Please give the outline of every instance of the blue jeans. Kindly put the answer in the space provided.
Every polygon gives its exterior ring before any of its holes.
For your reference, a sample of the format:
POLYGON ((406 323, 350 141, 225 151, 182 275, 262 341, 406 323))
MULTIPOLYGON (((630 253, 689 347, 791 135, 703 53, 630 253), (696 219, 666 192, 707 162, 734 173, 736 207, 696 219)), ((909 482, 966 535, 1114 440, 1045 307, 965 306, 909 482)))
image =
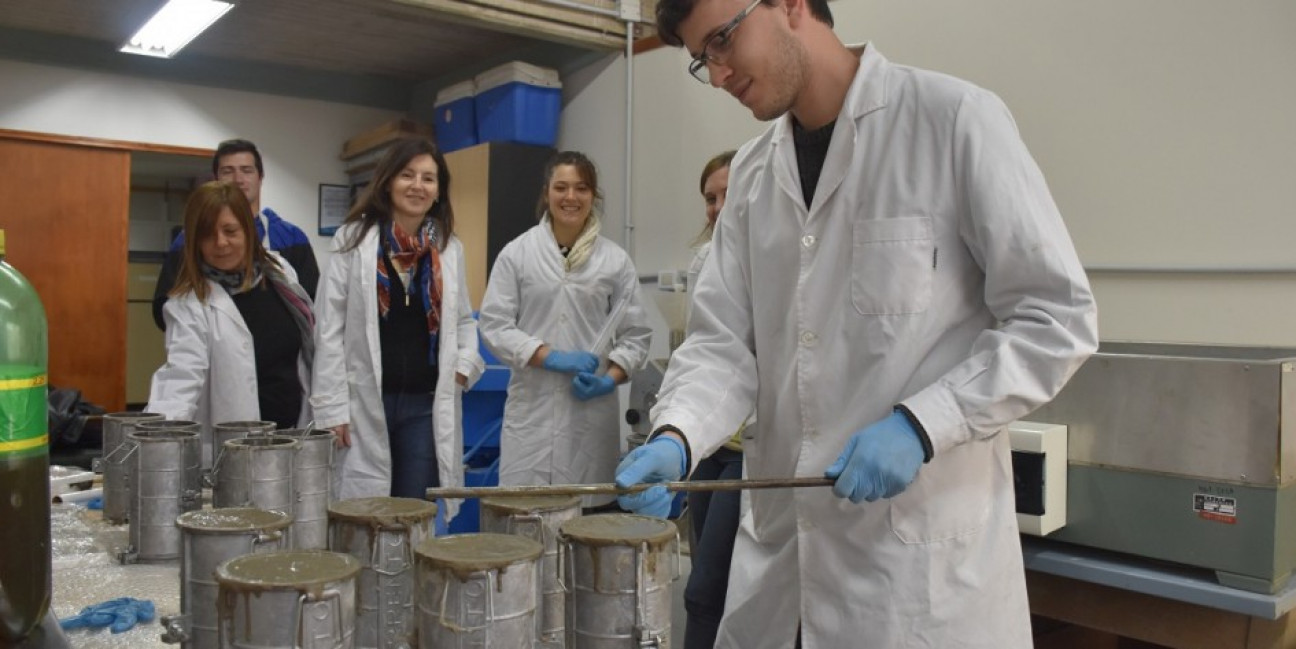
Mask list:
MULTIPOLYGON (((734 543, 739 524, 740 506, 740 490, 709 492, 690 492, 688 496, 689 509, 692 523, 691 554, 692 564, 685 591, 686 620, 684 649, 709 649, 714 646, 720 621, 723 613, 734 543)), ((690 480, 733 480, 742 478, 742 452, 722 448, 711 456, 700 461, 690 480)))
POLYGON ((427 488, 440 487, 433 424, 433 412, 434 398, 432 393, 384 393, 383 398, 389 441, 391 460, 391 496, 424 499, 427 488))

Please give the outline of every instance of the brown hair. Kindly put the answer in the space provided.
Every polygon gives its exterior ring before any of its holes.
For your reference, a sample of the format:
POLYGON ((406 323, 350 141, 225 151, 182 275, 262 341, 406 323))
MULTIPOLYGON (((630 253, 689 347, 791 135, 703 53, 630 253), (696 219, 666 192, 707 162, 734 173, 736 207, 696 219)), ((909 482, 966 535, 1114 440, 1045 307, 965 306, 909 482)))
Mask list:
POLYGON ((560 166, 574 166, 582 181, 590 187, 594 198, 591 213, 595 211, 601 211, 602 194, 598 184, 598 173, 594 164, 585 154, 575 151, 562 151, 554 155, 547 163, 543 173, 543 182, 536 208, 536 216, 538 221, 542 219, 548 208, 548 196, 549 186, 556 168, 560 166))
POLYGON ((175 297, 192 290, 201 302, 206 302, 209 286, 201 265, 203 260, 200 247, 202 242, 215 235, 216 223, 224 210, 228 208, 236 218, 245 238, 244 261, 241 270, 243 274, 243 289, 250 288, 255 278, 254 264, 259 263, 264 267, 278 265, 266 251, 256 233, 251 206, 243 192, 231 182, 211 181, 200 186, 191 194, 186 204, 184 218, 184 243, 176 283, 169 295, 175 297))
POLYGON ((444 156, 430 139, 423 137, 406 137, 395 142, 377 164, 373 179, 353 205, 346 219, 346 223, 361 222, 362 226, 354 230, 350 238, 341 249, 345 251, 356 248, 374 225, 391 219, 392 209, 390 195, 390 185, 399 173, 415 158, 422 155, 430 155, 437 167, 438 195, 428 214, 436 221, 438 250, 444 250, 453 232, 454 216, 450 198, 451 178, 444 156))

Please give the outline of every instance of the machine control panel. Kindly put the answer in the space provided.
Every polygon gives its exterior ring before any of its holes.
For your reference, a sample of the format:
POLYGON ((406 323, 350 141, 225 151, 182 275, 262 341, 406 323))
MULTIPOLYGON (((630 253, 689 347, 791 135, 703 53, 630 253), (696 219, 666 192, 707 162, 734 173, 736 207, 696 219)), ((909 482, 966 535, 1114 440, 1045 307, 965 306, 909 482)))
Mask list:
POLYGON ((1018 525, 1022 533, 1044 536, 1066 525, 1067 491, 1067 426, 1063 425, 1025 421, 1018 421, 1009 425, 1018 525))

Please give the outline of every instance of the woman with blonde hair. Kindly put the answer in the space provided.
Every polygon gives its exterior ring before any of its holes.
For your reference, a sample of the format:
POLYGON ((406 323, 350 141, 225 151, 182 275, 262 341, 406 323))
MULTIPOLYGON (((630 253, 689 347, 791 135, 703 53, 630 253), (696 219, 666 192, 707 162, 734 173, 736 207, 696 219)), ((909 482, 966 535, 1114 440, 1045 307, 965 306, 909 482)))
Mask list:
POLYGON ((267 420, 282 428, 294 428, 309 420, 309 374, 313 351, 313 318, 310 298, 298 283, 295 271, 275 253, 265 249, 255 234, 251 206, 242 191, 230 182, 212 181, 193 191, 185 207, 185 239, 177 279, 163 310, 166 327, 167 360, 154 374, 146 411, 165 415, 169 419, 194 420, 202 423, 204 466, 211 466, 211 424, 228 421, 267 420))
MULTIPOLYGON (((685 590, 686 623, 684 649, 710 648, 714 645, 724 608, 734 542, 740 518, 740 491, 694 491, 688 493, 688 508, 691 519, 691 569, 685 590)), ((727 151, 712 158, 704 165, 699 186, 704 202, 707 224, 695 243, 695 256, 689 268, 688 288, 692 291, 710 253, 712 236, 727 197, 729 170, 735 151, 727 151)), ((715 453, 698 461, 690 481, 733 480, 742 478, 742 434, 755 420, 754 415, 715 453)))
MULTIPOLYGON (((335 473, 338 498, 389 496, 424 499, 426 488, 460 486, 463 480, 461 403, 462 391, 472 386, 484 369, 466 283, 463 246, 454 234, 454 216, 450 200, 450 174, 440 150, 427 138, 407 138, 394 143, 377 165, 374 178, 333 238, 333 255, 318 287, 318 324, 313 403, 318 426, 334 430, 340 448, 340 468, 335 473)), ((457 513, 457 503, 446 503, 446 521, 457 513)))

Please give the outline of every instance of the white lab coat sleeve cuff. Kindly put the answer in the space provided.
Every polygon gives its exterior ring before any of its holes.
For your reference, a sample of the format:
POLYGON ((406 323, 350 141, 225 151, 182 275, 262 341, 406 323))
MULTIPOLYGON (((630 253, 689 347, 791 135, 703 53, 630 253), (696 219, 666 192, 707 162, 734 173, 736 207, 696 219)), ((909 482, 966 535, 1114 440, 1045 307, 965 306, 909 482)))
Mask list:
POLYGON ((316 399, 312 398, 311 403, 315 418, 315 427, 322 429, 331 428, 343 424, 349 423, 349 409, 346 403, 324 405, 317 403, 316 399))
POLYGON ((678 410, 662 412, 659 419, 653 422, 652 430, 656 431, 664 426, 670 426, 676 429, 686 440, 690 464, 684 477, 686 478, 695 470, 700 459, 708 457, 715 449, 706 447, 706 442, 697 435, 696 431, 700 430, 700 424, 698 420, 678 410))
POLYGON ((461 353, 456 363, 456 373, 464 375, 467 379, 465 389, 471 389, 480 378, 484 371, 484 362, 480 355, 475 351, 469 353, 465 352, 461 353))
POLYGON ((530 360, 544 343, 538 338, 530 338, 518 346, 514 356, 518 367, 526 367, 530 360))
POLYGON ((193 420, 196 415, 196 408, 186 403, 163 401, 159 402, 151 402, 146 405, 145 412, 162 415, 169 420, 193 420))
POLYGON ((938 458, 942 452, 972 439, 972 432, 962 411, 957 402, 953 392, 946 386, 938 382, 929 386, 911 397, 904 399, 902 403, 922 425, 927 433, 932 445, 932 458, 938 458))

